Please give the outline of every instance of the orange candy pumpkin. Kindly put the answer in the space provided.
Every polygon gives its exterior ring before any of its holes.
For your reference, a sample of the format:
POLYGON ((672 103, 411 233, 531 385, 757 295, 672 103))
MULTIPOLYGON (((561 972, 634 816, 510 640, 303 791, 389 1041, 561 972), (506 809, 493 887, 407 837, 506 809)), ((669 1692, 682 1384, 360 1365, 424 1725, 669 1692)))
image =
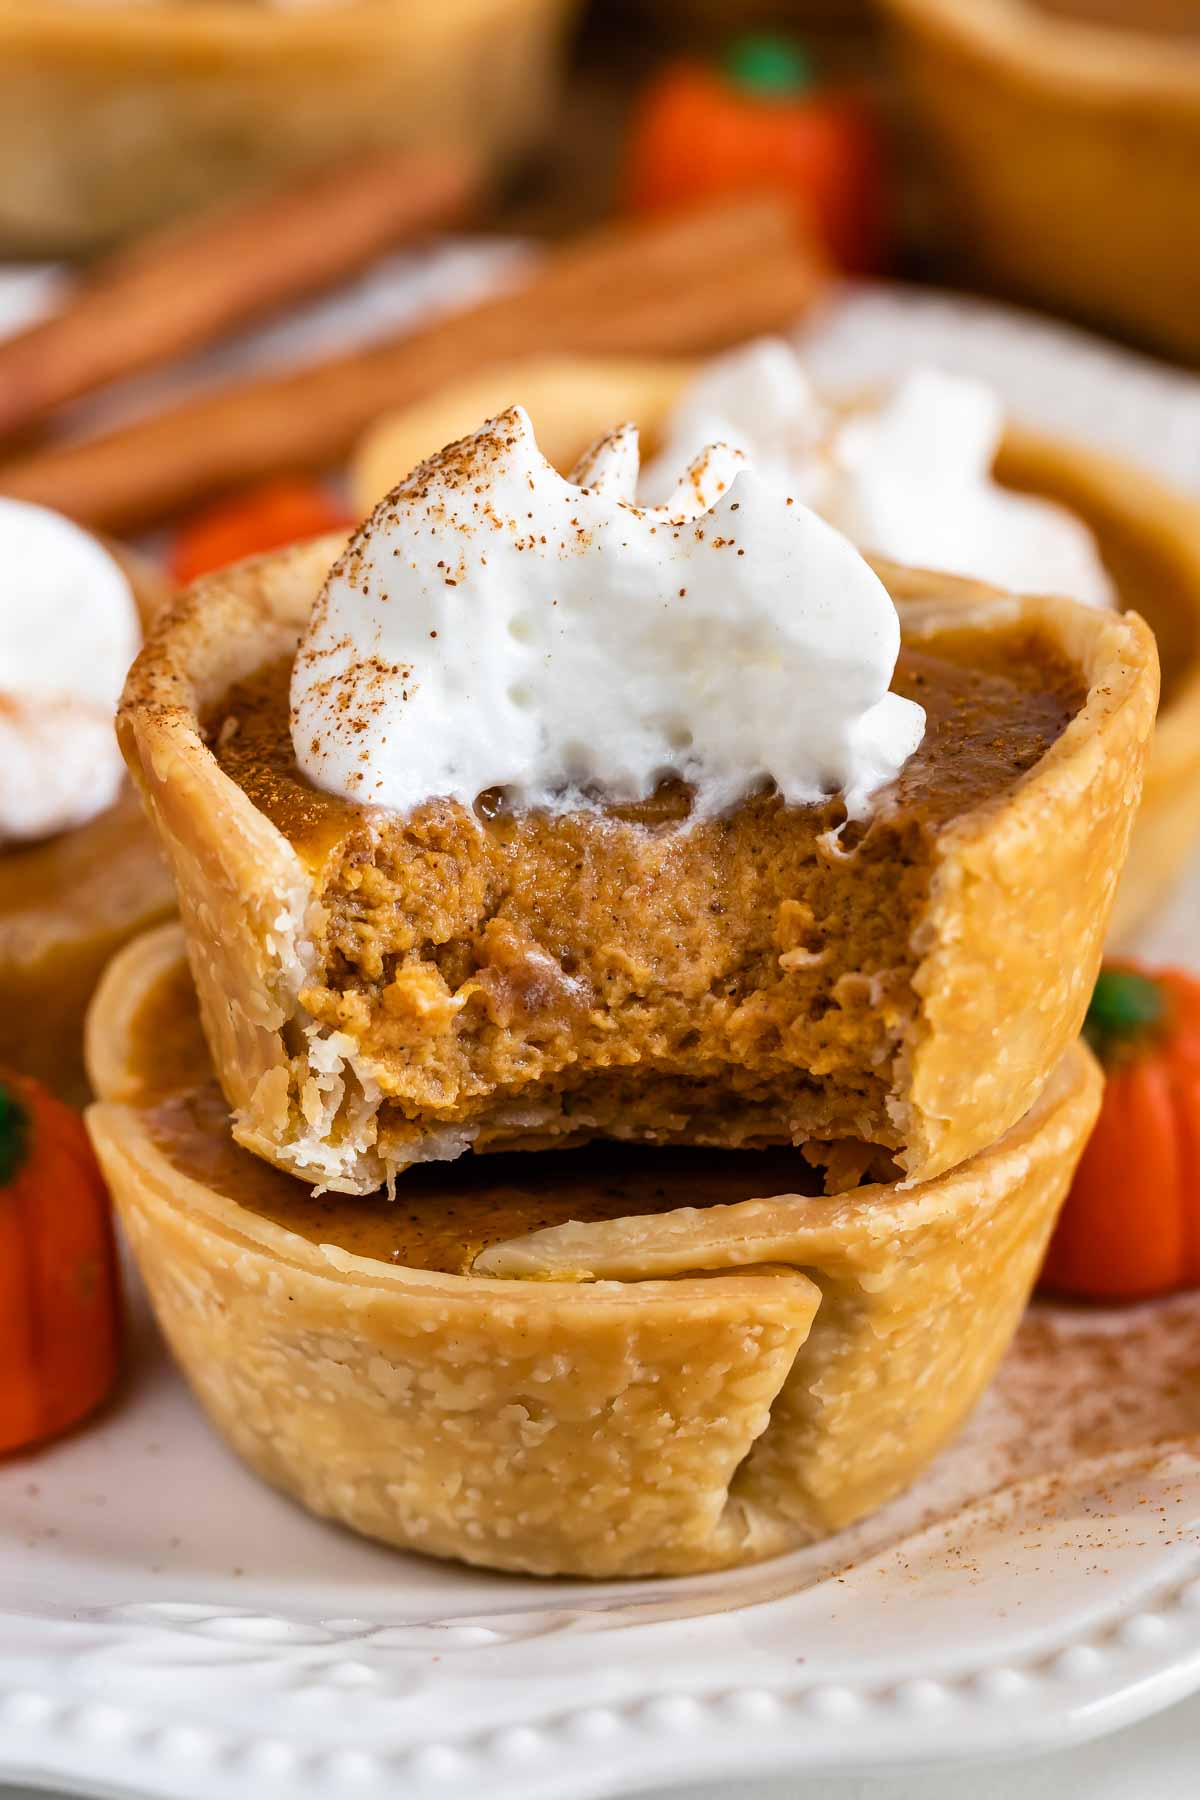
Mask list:
POLYGON ((1107 1080, 1101 1115, 1081 1160, 1042 1269, 1042 1287, 1061 1294, 1102 1301, 1128 1301, 1156 1296, 1200 1284, 1200 980, 1181 970, 1152 971, 1124 964, 1107 966, 1098 980, 1084 1032, 1105 1067, 1107 1080))
POLYGON ((223 499, 189 519, 180 527, 169 553, 171 575, 181 586, 239 560, 324 534, 355 522, 349 513, 320 482, 304 477, 284 476, 223 499))
POLYGON ((883 135, 870 100, 861 93, 817 83, 803 49, 789 38, 757 35, 736 40, 720 67, 685 59, 667 65, 640 97, 630 129, 624 181, 626 204, 635 213, 677 208, 717 196, 770 189, 790 195, 806 233, 824 246, 835 265, 857 274, 878 271, 885 261, 887 205, 883 135))
POLYGON ((61 1432, 91 1411, 108 1395, 116 1376, 121 1343, 118 1278, 108 1196, 80 1116, 28 1077, 0 1072, 0 1452, 7 1452, 61 1432))

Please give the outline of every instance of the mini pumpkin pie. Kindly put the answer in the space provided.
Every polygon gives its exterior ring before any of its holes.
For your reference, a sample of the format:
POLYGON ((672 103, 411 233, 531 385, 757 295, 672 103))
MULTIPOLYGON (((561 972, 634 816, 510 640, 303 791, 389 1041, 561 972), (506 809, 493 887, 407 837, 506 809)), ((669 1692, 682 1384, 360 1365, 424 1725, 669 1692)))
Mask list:
POLYGON ((190 591, 137 661, 121 712, 122 743, 173 867, 203 1020, 240 1144, 309 1182, 365 1194, 416 1164, 482 1151, 541 1150, 602 1138, 740 1150, 800 1144, 834 1191, 872 1175, 924 1182, 993 1144, 1029 1110, 1079 1030, 1140 790, 1158 688, 1153 640, 1140 619, 889 568, 875 573, 841 536, 748 470, 700 459, 675 503, 650 511, 625 498, 637 447, 619 432, 568 482, 547 467, 518 408, 413 471, 348 546, 330 540, 238 567, 190 591), (535 766, 553 777, 535 794, 518 773, 535 766))
POLYGON ((1029 1293, 1053 1219, 1099 1104, 1100 1074, 1086 1049, 1070 1047, 1024 1119, 963 1166, 912 1190, 873 1183, 831 1200, 814 1193, 814 1171, 796 1149, 720 1153, 621 1146, 460 1162, 416 1171, 387 1196, 321 1196, 236 1145, 199 1023, 179 929, 168 925, 127 947, 107 972, 90 1016, 91 1133, 128 1237, 170 1345, 214 1425, 255 1471, 314 1511, 386 1543, 508 1570, 603 1577, 691 1573, 770 1557, 848 1524, 907 1485, 967 1415, 1003 1353, 1029 1293))
MULTIPOLYGON (((898 560, 1039 591, 1064 592, 1095 603, 1109 587, 1114 603, 1141 613, 1156 634, 1162 672, 1162 695, 1142 802, 1112 916, 1111 938, 1125 945, 1169 895, 1200 843, 1200 511, 1195 502, 1126 461, 1007 422, 978 429, 979 384, 952 383, 936 433, 914 443, 911 417, 905 440, 889 445, 891 468, 918 462, 931 490, 942 495, 942 513, 912 503, 871 510, 843 502, 834 519, 868 549, 881 549, 898 560), (969 466, 995 445, 994 486, 944 468, 944 445, 954 443, 969 466), (1050 503, 1032 515, 1011 511, 1003 502, 1011 495, 1050 503), (871 523, 883 526, 889 543, 873 544, 864 532, 871 523), (975 533, 964 535, 965 520, 974 520, 975 533)), ((529 411, 549 460, 566 470, 608 419, 635 417, 651 450, 657 451, 685 399, 708 374, 705 365, 682 361, 558 358, 499 365, 440 392, 434 399, 382 419, 363 440, 351 469, 355 502, 365 513, 406 468, 516 394, 529 411)), ((751 421, 782 464, 785 436, 798 436, 784 399, 765 390, 772 377, 794 396, 802 374, 788 345, 770 342, 733 353, 713 367, 735 383, 736 422, 751 421)), ((808 441, 796 444, 802 461, 818 456, 831 419, 846 419, 847 408, 815 404, 808 441)), ((730 428, 707 404, 705 426, 730 428)))
POLYGON ((148 629, 165 609, 166 591, 153 571, 126 551, 104 548, 66 520, 23 503, 0 500, 0 535, 10 562, 3 586, 4 625, 0 627, 0 1064, 35 1076, 76 1104, 87 1096, 81 1049, 84 1012, 105 962, 129 938, 167 915, 175 903, 170 877, 115 751, 111 716, 126 660, 136 649, 139 622, 148 629))
POLYGON ((485 162, 509 161, 534 144, 552 103, 562 44, 575 12, 573 0, 447 0, 435 7, 399 0, 0 0, 0 244, 8 255, 79 255, 263 188, 379 147, 474 149, 485 162))

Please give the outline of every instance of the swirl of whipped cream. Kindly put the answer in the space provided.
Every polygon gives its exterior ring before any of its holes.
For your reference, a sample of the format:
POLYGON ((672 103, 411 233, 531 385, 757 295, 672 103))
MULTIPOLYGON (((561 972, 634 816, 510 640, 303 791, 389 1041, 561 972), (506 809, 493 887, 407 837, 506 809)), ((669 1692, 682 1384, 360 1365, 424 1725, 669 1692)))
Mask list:
POLYGON ((52 511, 12 499, 0 499, 0 566, 4 571, 0 610, 0 847, 44 837, 84 823, 114 803, 124 772, 112 722, 125 676, 140 643, 140 622, 132 593, 123 571, 92 536, 52 511))
POLYGON ((892 778, 922 738, 923 709, 887 691, 899 648, 899 621, 888 593, 854 548, 828 525, 746 467, 740 453, 716 444, 697 456, 664 506, 649 508, 634 503, 639 464, 636 429, 625 424, 596 444, 567 481, 541 456, 527 415, 518 406, 419 466, 376 508, 331 573, 296 659, 292 684, 292 734, 298 764, 316 784, 352 799, 403 811, 440 796, 471 805, 482 791, 501 786, 523 806, 567 810, 599 797, 622 802, 646 798, 667 772, 693 784, 695 814, 720 811, 769 776, 789 802, 804 803, 841 790, 851 815, 862 814, 873 791, 892 778))
POLYGON ((744 450, 760 474, 801 497, 860 547, 903 563, 981 579, 1017 592, 1059 593, 1091 605, 1112 605, 1114 592, 1089 529, 1066 509, 1043 499, 1006 490, 991 477, 1005 422, 999 397, 980 381, 931 369, 915 369, 875 404, 836 410, 818 400, 795 349, 780 339, 765 339, 713 361, 686 390, 667 424, 662 453, 645 473, 644 492, 652 498, 663 491, 671 470, 715 436, 744 450))

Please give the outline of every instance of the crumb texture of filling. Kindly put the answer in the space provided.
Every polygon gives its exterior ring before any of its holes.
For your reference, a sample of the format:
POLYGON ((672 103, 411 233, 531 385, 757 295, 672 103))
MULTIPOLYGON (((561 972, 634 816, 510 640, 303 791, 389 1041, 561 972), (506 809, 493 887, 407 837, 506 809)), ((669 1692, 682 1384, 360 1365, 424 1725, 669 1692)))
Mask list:
POLYGON ((320 884, 316 976, 299 998, 312 1021, 352 1036, 381 1072, 380 1151, 399 1167, 418 1155, 424 1134, 457 1130, 476 1150, 575 1142, 597 1135, 742 1147, 805 1142, 838 1188, 886 1170, 886 1153, 902 1143, 888 1106, 906 1033, 917 1012, 912 935, 927 898, 938 836, 960 815, 999 794, 1038 762, 1084 700, 1077 676, 1046 643, 1024 631, 987 639, 963 631, 902 652, 892 687, 926 707, 925 741, 864 821, 848 825, 838 797, 816 807, 789 807, 765 791, 722 817, 690 821, 687 789, 667 779, 648 803, 556 814, 508 811, 501 796, 483 795, 474 810, 436 799, 403 817, 356 806, 308 785, 293 761, 288 718, 289 663, 281 662, 233 690, 205 724, 219 764, 293 844, 320 884))

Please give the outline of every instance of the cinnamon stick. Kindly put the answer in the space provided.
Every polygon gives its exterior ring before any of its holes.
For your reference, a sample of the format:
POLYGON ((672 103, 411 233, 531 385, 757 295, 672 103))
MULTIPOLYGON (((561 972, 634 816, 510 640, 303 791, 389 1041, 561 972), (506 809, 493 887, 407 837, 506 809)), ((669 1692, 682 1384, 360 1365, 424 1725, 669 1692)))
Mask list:
POLYGON ((551 253, 524 286, 407 334, 300 370, 238 384, 100 437, 38 452, 0 468, 0 491, 52 506, 93 527, 119 531, 155 523, 210 495, 285 471, 327 467, 349 452, 360 433, 384 410, 410 404, 450 379, 493 361, 538 352, 699 354, 790 323, 814 301, 825 274, 814 248, 798 240, 793 216, 780 202, 743 200, 660 222, 606 228, 551 253))
POLYGON ((337 283, 417 234, 455 222, 465 214, 479 186, 476 167, 464 154, 416 155, 385 152, 343 164, 295 187, 147 239, 105 262, 70 295, 55 315, 0 343, 0 439, 45 419, 54 409, 118 379, 173 360, 249 322, 337 283))

